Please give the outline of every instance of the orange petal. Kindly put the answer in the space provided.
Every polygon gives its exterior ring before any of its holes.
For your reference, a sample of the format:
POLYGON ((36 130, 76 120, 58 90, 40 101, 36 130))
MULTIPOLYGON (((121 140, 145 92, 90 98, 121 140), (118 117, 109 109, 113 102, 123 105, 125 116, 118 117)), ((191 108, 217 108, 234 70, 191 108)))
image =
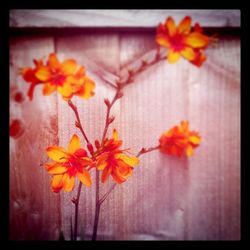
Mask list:
POLYGON ((61 86, 57 87, 58 92, 64 97, 67 98, 71 96, 72 94, 72 89, 70 85, 71 84, 69 84, 65 82, 64 82, 63 86, 61 86))
POLYGON ((70 156, 65 152, 64 148, 56 146, 51 146, 53 147, 48 147, 46 150, 49 157, 53 160, 59 163, 63 163, 67 161, 67 158, 70 156))
POLYGON ((165 24, 168 30, 170 36, 173 36, 175 34, 176 30, 176 26, 174 21, 172 17, 168 17, 165 24))
POLYGON ((43 82, 48 82, 50 78, 51 75, 48 67, 44 66, 39 67, 35 72, 35 76, 38 77, 36 78, 43 82))
POLYGON ((92 79, 86 78, 85 77, 84 83, 80 91, 77 93, 76 94, 84 99, 88 99, 94 95, 94 94, 93 90, 95 89, 95 85, 94 81, 90 80, 92 79))
POLYGON ((51 184, 52 188, 52 191, 55 192, 59 192, 61 189, 63 185, 62 180, 62 179, 64 175, 62 174, 60 175, 54 175, 52 178, 51 184))
POLYGON ((186 155, 189 157, 193 155, 193 149, 191 145, 187 145, 189 146, 186 148, 186 155))
POLYGON ((186 59, 190 61, 194 60, 195 56, 195 53, 193 49, 189 47, 186 47, 184 50, 180 51, 181 55, 186 59))
POLYGON ((58 162, 53 162, 55 163, 49 163, 45 164, 45 166, 49 174, 55 175, 56 174, 62 174, 66 172, 68 168, 62 165, 57 163, 58 162))
POLYGON ((116 129, 113 129, 112 139, 113 138, 116 142, 118 139, 118 133, 116 129))
POLYGON ((60 63, 55 53, 51 53, 49 56, 48 63, 47 62, 48 67, 49 67, 54 70, 56 70, 60 68, 60 63))
POLYGON ((172 64, 178 61, 180 57, 180 53, 178 52, 174 52, 173 50, 169 50, 169 52, 167 58, 168 62, 172 64))
POLYGON ((65 60, 61 65, 61 72, 66 75, 68 75, 72 74, 76 71, 77 67, 76 61, 72 59, 68 59, 70 60, 65 60))
POLYGON ((39 81, 35 76, 34 72, 35 71, 30 68, 23 68, 21 69, 21 73, 23 77, 23 79, 27 82, 34 83, 38 83, 39 81))
POLYGON ((192 135, 190 136, 189 137, 189 142, 190 142, 195 145, 199 145, 201 141, 201 137, 197 135, 192 135))
POLYGON ((73 190, 72 189, 74 188, 75 181, 75 177, 74 176, 70 176, 66 173, 65 173, 62 179, 62 182, 63 188, 65 192, 69 192, 73 190))
POLYGON ((118 160, 117 163, 118 164, 117 171, 119 173, 119 177, 120 176, 127 179, 128 177, 132 175, 132 167, 131 167, 122 161, 120 160, 118 160))
POLYGON ((192 21, 190 16, 186 16, 180 23, 178 27, 178 31, 181 33, 185 33, 186 34, 190 32, 191 28, 191 23, 192 21))
POLYGON ((170 48, 168 47, 170 47, 170 43, 168 37, 165 35, 160 34, 156 36, 156 42, 160 45, 164 47, 170 48))
POLYGON ((115 157, 116 159, 120 159, 121 160, 130 166, 135 166, 139 164, 139 160, 138 158, 134 156, 130 156, 120 153, 118 154, 116 154, 115 157))
POLYGON ((123 183, 123 182, 127 180, 121 176, 117 168, 115 168, 111 173, 112 176, 115 181, 119 184, 123 183))
POLYGON ((82 171, 77 173, 77 176, 79 179, 85 186, 90 187, 92 183, 91 178, 91 177, 88 171, 84 169, 82 169, 82 171))
POLYGON ((77 151, 76 150, 80 149, 81 145, 80 146, 80 141, 79 137, 75 134, 74 134, 71 139, 68 145, 68 152, 72 154, 73 154, 77 151))
POLYGON ((110 168, 105 168, 102 173, 101 180, 103 184, 107 179, 108 177, 111 173, 112 169, 110 168))
POLYGON ((97 168, 98 170, 102 170, 106 168, 107 164, 107 154, 103 153, 105 154, 103 154, 98 158, 97 163, 97 168))
POLYGON ((181 131, 181 132, 186 133, 189 131, 189 122, 185 120, 186 121, 181 121, 181 127, 180 125, 181 131))
POLYGON ((51 83, 48 82, 47 84, 46 82, 43 88, 43 95, 49 95, 56 90, 56 86, 51 84, 51 83))
POLYGON ((196 48, 202 48, 207 46, 209 40, 207 36, 203 35, 202 34, 197 32, 194 32, 192 33, 186 37, 185 38, 185 44, 191 47, 196 48))

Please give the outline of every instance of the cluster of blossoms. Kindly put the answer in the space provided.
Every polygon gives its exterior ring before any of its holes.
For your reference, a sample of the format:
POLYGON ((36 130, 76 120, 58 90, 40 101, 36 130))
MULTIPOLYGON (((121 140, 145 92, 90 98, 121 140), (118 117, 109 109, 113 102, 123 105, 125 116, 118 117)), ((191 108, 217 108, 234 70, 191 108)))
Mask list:
MULTIPOLYGON (((88 99, 94 95, 95 83, 86 74, 84 67, 78 65, 74 59, 70 59, 60 62, 54 52, 50 54, 46 63, 42 59, 34 60, 35 68, 26 67, 21 69, 21 74, 24 80, 30 84, 27 95, 31 101, 35 87, 41 84, 43 85, 42 95, 49 95, 57 90, 62 97, 67 102, 74 112, 76 116, 76 121, 75 126, 79 128, 86 142, 86 148, 81 146, 80 138, 75 133, 71 138, 67 149, 57 145, 50 146, 46 150, 48 156, 52 161, 45 164, 45 168, 52 177, 51 182, 52 191, 56 193, 62 190, 69 192, 73 190, 75 186, 76 179, 80 180, 77 193, 77 199, 73 198, 72 201, 75 205, 75 226, 73 239, 77 239, 77 229, 78 205, 82 184, 87 187, 92 186, 92 179, 90 173, 93 168, 96 172, 96 206, 92 240, 96 239, 100 206, 110 193, 112 188, 101 198, 99 198, 99 170, 101 173, 101 182, 104 183, 111 176, 116 184, 120 184, 126 181, 133 173, 134 167, 139 165, 139 155, 158 149, 161 153, 180 157, 193 155, 194 149, 200 145, 201 137, 197 132, 189 130, 189 121, 184 121, 163 133, 160 137, 157 146, 148 149, 142 148, 140 152, 135 156, 129 153, 127 149, 122 149, 122 140, 118 138, 118 134, 116 129, 113 130, 112 138, 106 137, 109 125, 114 121, 115 117, 110 116, 110 111, 115 102, 123 96, 122 89, 131 82, 132 77, 146 68, 145 65, 151 65, 164 58, 159 58, 159 46, 162 46, 168 50, 167 59, 169 63, 174 63, 178 61, 181 56, 196 66, 200 67, 206 59, 204 52, 209 43, 210 38, 204 34, 199 24, 195 23, 194 27, 191 27, 191 18, 187 15, 177 27, 172 17, 168 17, 164 24, 159 24, 156 35, 157 53, 154 61, 148 64, 147 61, 143 61, 142 66, 136 71, 130 71, 129 77, 126 82, 115 85, 116 93, 112 101, 104 98, 104 102, 107 108, 105 127, 101 141, 95 140, 94 147, 89 141, 81 124, 80 118, 76 107, 71 100, 74 95, 84 99, 88 99)), ((19 125, 16 121, 11 126, 11 136, 16 137, 19 125)))
POLYGON ((95 84, 90 78, 86 76, 85 72, 85 68, 82 66, 78 66, 75 60, 71 59, 63 61, 65 62, 60 63, 55 53, 51 53, 46 64, 41 60, 34 60, 35 68, 26 67, 20 70, 23 77, 26 82, 31 83, 28 92, 28 96, 32 101, 34 88, 39 84, 43 84, 43 95, 49 95, 56 90, 62 95, 63 99, 67 100, 71 99, 74 95, 78 96, 84 99, 87 99, 94 95, 95 84))
MULTIPOLYGON (((125 150, 121 149, 122 141, 117 137, 119 136, 115 128, 111 139, 103 138, 103 142, 95 141, 95 150, 92 144, 87 141, 87 150, 81 147, 80 138, 74 133, 68 145, 68 150, 58 146, 51 146, 46 149, 48 156, 54 161, 44 165, 48 172, 52 177, 51 184, 53 192, 58 192, 62 189, 67 192, 72 191, 75 185, 75 179, 76 177, 87 187, 91 186, 92 182, 90 174, 91 169, 102 171, 101 180, 104 183, 110 175, 116 183, 120 184, 127 180, 132 174, 134 167, 139 164, 139 154, 136 156, 131 155, 125 150)), ((69 101, 74 95, 82 98, 87 99, 94 95, 95 84, 86 74, 83 66, 78 66, 75 60, 71 59, 65 60, 61 64, 55 53, 51 53, 46 64, 41 60, 34 60, 35 68, 26 67, 20 70, 24 80, 30 84, 28 95, 31 101, 34 89, 39 84, 43 84, 43 95, 49 95, 56 90, 60 93, 65 101, 69 101)), ((167 48, 168 52, 167 59, 169 63, 175 63, 182 56, 196 66, 201 66, 206 59, 203 51, 207 47, 209 40, 208 36, 203 35, 201 27, 196 23, 192 29, 191 24, 191 17, 185 17, 177 27, 170 16, 164 24, 158 24, 156 39, 157 44, 167 48)), ((201 138, 197 132, 189 130, 189 125, 188 121, 182 121, 179 125, 175 126, 161 135, 158 146, 153 149, 159 149, 162 153, 180 157, 184 155, 190 157, 193 153, 193 149, 200 145, 201 138)), ((106 98, 104 101, 107 106, 111 104, 106 98)))
POLYGON ((113 138, 105 140, 102 146, 98 140, 95 141, 96 150, 94 151, 92 144, 88 144, 88 149, 90 156, 88 156, 87 150, 81 148, 80 139, 75 133, 69 143, 67 151, 63 147, 53 146, 47 148, 47 155, 54 161, 51 163, 47 163, 45 166, 49 174, 53 175, 51 184, 53 192, 58 192, 62 189, 67 192, 71 192, 74 187, 76 177, 87 187, 91 186, 92 181, 89 173, 89 169, 96 168, 102 172, 102 179, 103 184, 107 179, 110 174, 117 184, 125 181, 128 177, 132 175, 132 171, 134 166, 138 165, 139 161, 137 157, 128 155, 119 147, 122 145, 122 141, 118 139, 117 131, 114 128, 113 133, 113 138))
POLYGON ((191 21, 192 23, 191 17, 187 16, 182 20, 177 27, 172 17, 167 18, 164 24, 160 24, 157 28, 156 43, 168 49, 168 54, 167 58, 169 63, 174 63, 178 61, 181 56, 193 64, 197 66, 201 66, 206 59, 206 57, 204 53, 204 49, 208 46, 209 41, 209 37, 203 34, 202 33, 202 29, 198 23, 195 24, 194 27, 191 27, 191 21))

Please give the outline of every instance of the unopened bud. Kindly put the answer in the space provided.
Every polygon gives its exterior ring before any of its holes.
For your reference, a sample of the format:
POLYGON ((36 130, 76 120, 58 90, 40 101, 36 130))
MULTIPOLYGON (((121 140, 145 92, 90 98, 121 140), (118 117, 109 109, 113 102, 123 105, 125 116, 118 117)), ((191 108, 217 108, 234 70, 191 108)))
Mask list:
POLYGON ((110 105, 110 101, 106 98, 105 97, 104 102, 106 105, 107 106, 109 107, 110 105))
POLYGON ((120 92, 118 93, 117 94, 117 99, 121 98, 123 95, 123 94, 124 93, 120 92))
POLYGON ((100 142, 97 140, 95 140, 95 145, 96 149, 99 149, 100 147, 100 142))
POLYGON ((79 128, 80 126, 79 122, 77 121, 75 121, 75 126, 79 128))
POLYGON ((109 117, 108 122, 110 124, 114 121, 115 117, 113 116, 111 117, 109 117))
POLYGON ((128 74, 131 75, 133 74, 133 70, 132 69, 128 69, 128 74))
POLYGON ((94 152, 94 151, 93 147, 91 143, 88 143, 87 146, 88 149, 91 154, 95 153, 94 152))
POLYGON ((144 66, 145 66, 149 63, 144 59, 141 61, 143 67, 144 66))

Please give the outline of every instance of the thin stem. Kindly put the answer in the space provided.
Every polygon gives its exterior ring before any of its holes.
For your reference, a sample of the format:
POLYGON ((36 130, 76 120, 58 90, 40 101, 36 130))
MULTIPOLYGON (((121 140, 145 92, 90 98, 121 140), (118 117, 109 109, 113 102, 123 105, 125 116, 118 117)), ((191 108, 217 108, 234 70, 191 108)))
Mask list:
POLYGON ((83 136, 87 143, 90 143, 83 129, 83 127, 81 123, 77 108, 72 102, 70 99, 68 102, 69 107, 70 106, 71 107, 75 114, 77 120, 75 125, 79 128, 83 136))
MULTIPOLYGON (((81 191, 82 186, 82 182, 80 181, 78 186, 77 197, 72 199, 72 201, 75 205, 75 214, 74 231, 73 240, 77 240, 78 221, 78 214, 79 202, 81 191)), ((74 112, 74 113, 76 117, 76 121, 75 126, 79 128, 85 140, 88 144, 90 143, 87 136, 86 135, 83 129, 77 108, 72 102, 70 99, 68 102, 68 104, 74 112)))
POLYGON ((137 157, 139 157, 143 154, 151 152, 155 150, 158 150, 160 146, 159 145, 155 147, 151 147, 147 149, 143 148, 140 150, 136 156, 137 157))
POLYGON ((111 102, 112 103, 107 104, 107 110, 105 122, 105 126, 102 138, 102 145, 104 141, 108 130, 108 128, 110 124, 110 112, 112 107, 117 100, 122 97, 121 91, 122 87, 120 87, 116 89, 116 93, 111 102))
POLYGON ((167 56, 160 56, 159 48, 157 48, 156 54, 154 58, 151 62, 147 62, 146 60, 142 60, 142 62, 140 66, 137 70, 133 70, 129 71, 129 74, 127 78, 124 82, 121 82, 121 85, 124 86, 125 86, 133 82, 134 77, 138 75, 142 72, 148 69, 149 67, 154 65, 163 60, 166 60, 167 58, 167 56))
POLYGON ((99 170, 96 169, 96 202, 95 213, 94 224, 92 237, 92 241, 95 241, 96 239, 98 226, 100 210, 99 197, 99 170))
POLYGON ((72 201, 75 205, 75 216, 74 231, 74 240, 77 240, 77 236, 78 224, 78 212, 79 200, 82 186, 82 182, 79 182, 77 194, 77 198, 75 200, 74 197, 72 201))

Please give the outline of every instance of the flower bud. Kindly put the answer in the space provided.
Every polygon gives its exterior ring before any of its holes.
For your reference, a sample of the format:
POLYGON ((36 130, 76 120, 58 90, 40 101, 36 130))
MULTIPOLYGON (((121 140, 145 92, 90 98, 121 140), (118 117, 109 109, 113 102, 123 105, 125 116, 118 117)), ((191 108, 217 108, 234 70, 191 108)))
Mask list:
POLYGON ((109 117, 108 122, 110 124, 114 121, 115 117, 113 116, 111 117, 109 117))
POLYGON ((105 97, 104 102, 108 108, 110 105, 110 101, 106 98, 105 97))
POLYGON ((91 155, 92 153, 93 155, 94 151, 93 147, 91 143, 88 143, 87 146, 88 149, 91 155))
POLYGON ((96 149, 99 149, 100 147, 100 142, 97 140, 95 140, 95 145, 96 149))

